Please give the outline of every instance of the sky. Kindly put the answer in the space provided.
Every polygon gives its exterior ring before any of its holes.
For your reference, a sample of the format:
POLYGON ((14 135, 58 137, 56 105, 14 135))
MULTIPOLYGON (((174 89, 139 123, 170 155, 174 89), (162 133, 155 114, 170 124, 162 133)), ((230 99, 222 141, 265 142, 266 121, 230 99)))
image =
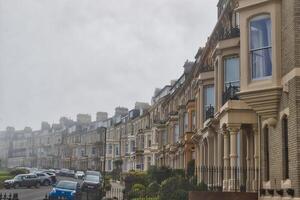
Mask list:
POLYGON ((9 126, 13 126, 17 129, 23 129, 26 125, 35 129, 40 129, 41 121, 46 121, 51 124, 57 122, 62 115, 75 120, 78 113, 91 114, 94 121, 97 111, 105 111, 112 115, 115 107, 122 106, 132 109, 136 101, 150 103, 155 88, 161 88, 172 80, 179 78, 183 71, 182 67, 187 59, 193 61, 199 47, 204 46, 217 20, 217 0, 0 0, 0 131, 9 126))

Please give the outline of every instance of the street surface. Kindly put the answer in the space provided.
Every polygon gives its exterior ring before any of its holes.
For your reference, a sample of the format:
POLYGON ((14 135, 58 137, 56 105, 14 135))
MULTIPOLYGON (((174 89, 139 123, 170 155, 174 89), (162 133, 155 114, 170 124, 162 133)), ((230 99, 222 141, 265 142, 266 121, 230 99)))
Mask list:
MULTIPOLYGON (((13 189, 5 190, 7 189, 0 190, 0 193, 5 194, 14 193, 18 193, 18 196, 20 200, 43 200, 46 194, 47 194, 52 190, 52 186, 40 186, 40 188, 27 188, 13 189)), ((60 180, 66 180, 75 181, 80 183, 83 181, 67 177, 57 177, 59 181, 60 180)), ((86 196, 84 193, 83 196, 86 196)), ((83 200, 86 198, 82 198, 83 200)))

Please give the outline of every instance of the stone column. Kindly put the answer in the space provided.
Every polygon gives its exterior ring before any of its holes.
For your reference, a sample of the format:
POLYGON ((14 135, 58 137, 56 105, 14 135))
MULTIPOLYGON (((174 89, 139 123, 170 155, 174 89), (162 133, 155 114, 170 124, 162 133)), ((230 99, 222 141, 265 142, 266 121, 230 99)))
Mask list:
POLYGON ((237 170, 238 165, 237 161, 238 157, 237 152, 237 135, 239 131, 239 127, 241 126, 234 126, 230 125, 228 129, 229 129, 230 135, 230 158, 231 176, 230 181, 229 188, 231 191, 235 191, 235 190, 239 189, 239 180, 237 170))
POLYGON ((222 129, 224 140, 224 146, 223 144, 224 150, 224 174, 223 187, 223 191, 228 191, 229 188, 228 187, 230 173, 229 172, 230 163, 229 152, 230 148, 229 134, 226 128, 224 128, 222 129))
POLYGON ((224 144, 222 132, 218 131, 218 136, 217 134, 218 140, 218 148, 217 157, 218 155, 217 162, 217 166, 219 170, 217 170, 221 173, 218 174, 218 185, 220 186, 222 185, 221 180, 222 182, 222 175, 220 169, 222 169, 223 165, 223 158, 224 154, 223 156, 224 146, 223 148, 224 144))
POLYGON ((257 126, 255 126, 253 127, 254 141, 254 171, 255 169, 253 184, 253 191, 257 191, 258 187, 259 173, 259 157, 260 151, 259 153, 260 142, 258 130, 257 126))

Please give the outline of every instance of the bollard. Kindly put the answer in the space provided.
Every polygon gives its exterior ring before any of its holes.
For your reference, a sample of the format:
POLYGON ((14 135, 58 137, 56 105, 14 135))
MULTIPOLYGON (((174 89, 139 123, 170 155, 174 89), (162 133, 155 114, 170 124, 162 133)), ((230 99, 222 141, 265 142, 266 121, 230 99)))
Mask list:
POLYGON ((2 193, 0 193, 0 200, 2 200, 2 193))
POLYGON ((12 197, 11 192, 8 196, 8 200, 12 200, 12 197))
POLYGON ((44 200, 48 200, 48 195, 46 193, 44 200))
POLYGON ((4 193, 3 199, 5 200, 7 197, 6 193, 4 193))

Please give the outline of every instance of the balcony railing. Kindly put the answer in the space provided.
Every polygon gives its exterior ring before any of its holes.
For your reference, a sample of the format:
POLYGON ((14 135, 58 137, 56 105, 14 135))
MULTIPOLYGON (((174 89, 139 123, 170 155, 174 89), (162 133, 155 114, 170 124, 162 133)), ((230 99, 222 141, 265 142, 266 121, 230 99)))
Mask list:
POLYGON ((237 85, 235 85, 231 83, 228 84, 230 85, 225 86, 225 90, 223 94, 223 104, 224 104, 229 100, 239 100, 239 96, 236 94, 240 91, 240 87, 237 85))
POLYGON ((207 120, 211 118, 214 118, 214 107, 212 105, 208 105, 210 106, 206 107, 205 114, 205 120, 207 120))
POLYGON ((218 32, 218 39, 221 40, 225 40, 234 38, 239 37, 240 37, 240 29, 237 27, 235 27, 228 30, 222 29, 218 32))

